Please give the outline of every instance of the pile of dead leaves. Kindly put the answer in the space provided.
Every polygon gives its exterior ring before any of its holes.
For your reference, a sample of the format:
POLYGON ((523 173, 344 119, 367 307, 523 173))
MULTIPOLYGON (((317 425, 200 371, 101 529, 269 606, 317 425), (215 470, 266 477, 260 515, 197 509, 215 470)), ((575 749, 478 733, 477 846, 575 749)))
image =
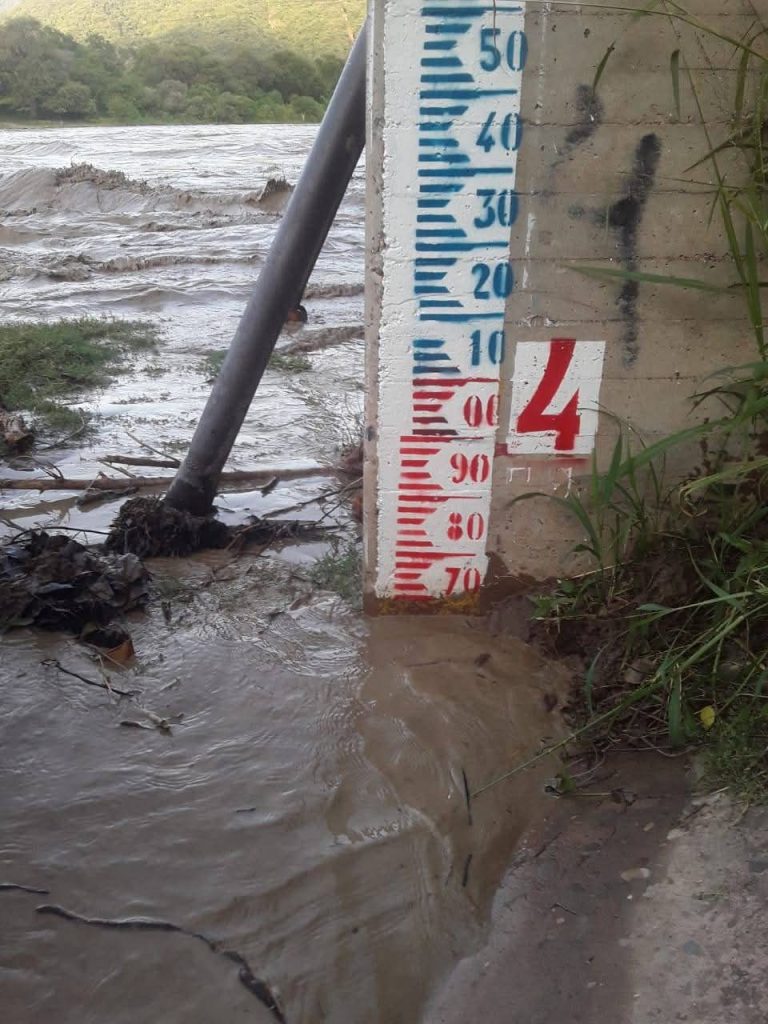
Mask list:
POLYGON ((33 531, 13 539, 0 547, 0 629, 35 625, 43 628, 70 631, 80 634, 88 625, 108 623, 124 613, 144 606, 149 599, 149 573, 135 555, 106 555, 100 554, 65 536, 33 531))

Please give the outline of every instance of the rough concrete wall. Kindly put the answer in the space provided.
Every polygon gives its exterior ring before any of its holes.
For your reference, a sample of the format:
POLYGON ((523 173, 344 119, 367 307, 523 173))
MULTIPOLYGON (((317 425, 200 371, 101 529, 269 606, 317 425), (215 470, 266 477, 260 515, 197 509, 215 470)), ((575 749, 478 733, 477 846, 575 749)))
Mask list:
MULTIPOLYGON (((520 214, 512 233, 511 250, 519 282, 506 311, 510 362, 502 389, 500 441, 505 430, 510 456, 499 455, 495 463, 492 549, 498 554, 497 581, 508 586, 559 574, 578 565, 568 554, 578 534, 571 519, 556 504, 542 500, 512 504, 521 493, 539 490, 563 496, 588 480, 592 461, 554 450, 554 434, 549 434, 550 454, 527 455, 515 451, 520 442, 530 452, 530 436, 517 433, 519 402, 514 396, 528 379, 530 389, 542 373, 527 374, 534 342, 541 343, 541 361, 555 338, 576 339, 575 355, 583 342, 606 342, 599 392, 599 429, 592 445, 604 467, 617 437, 616 415, 649 443, 713 411, 704 407, 693 414, 689 400, 709 373, 755 358, 754 342, 747 325, 743 299, 644 283, 599 282, 567 268, 573 263, 730 283, 735 277, 718 215, 709 223, 714 175, 709 163, 687 172, 710 148, 689 83, 681 72, 681 118, 678 122, 669 60, 680 49, 680 67, 690 66, 712 138, 719 141, 726 133, 736 87, 736 60, 732 45, 664 17, 633 18, 627 14, 551 4, 530 5, 525 23, 530 47, 522 101, 527 136, 518 167, 520 214), (591 87, 597 66, 610 45, 615 45, 595 95, 591 87)), ((739 38, 755 22, 753 4, 739 0, 689 0, 687 10, 720 33, 739 38)), ((578 383, 582 409, 593 402, 596 388, 586 361, 578 383)), ((575 391, 572 386, 560 391, 548 411, 558 413, 575 391)), ((744 174, 737 161, 725 156, 720 165, 732 175, 744 174)))
MULTIPOLYGON (((713 174, 707 165, 688 175, 686 169, 707 152, 709 142, 684 75, 678 122, 669 64, 672 51, 681 50, 681 68, 690 65, 713 137, 723 137, 737 81, 732 46, 678 22, 571 5, 528 4, 525 10, 526 55, 521 84, 514 68, 520 61, 519 42, 511 49, 511 68, 507 66, 506 41, 520 29, 520 7, 504 0, 436 0, 430 8, 413 0, 375 0, 373 6, 369 239, 369 413, 367 537, 369 597, 393 597, 395 507, 386 501, 402 478, 396 439, 408 428, 406 368, 421 328, 413 295, 397 291, 386 301, 392 279, 413 280, 417 179, 418 107, 407 110, 392 95, 421 87, 412 39, 425 40, 425 14, 483 8, 458 48, 480 88, 503 85, 500 74, 520 92, 499 109, 522 113, 523 136, 495 151, 507 164, 518 200, 509 245, 515 285, 506 303, 504 360, 497 371, 498 411, 495 430, 490 523, 481 547, 463 564, 484 569, 486 587, 508 588, 564 572, 577 532, 557 505, 541 499, 514 503, 521 494, 537 490, 562 496, 588 479, 593 451, 603 464, 615 441, 617 415, 648 441, 692 422, 689 399, 703 379, 719 367, 749 361, 754 351, 741 299, 655 285, 597 281, 568 269, 571 262, 729 283, 734 277, 717 217, 709 224, 713 174), (591 87, 597 65, 610 46, 614 48, 595 96, 591 87), (502 65, 496 70, 492 46, 498 49, 502 65)), ((739 38, 755 21, 750 0, 690 0, 688 11, 723 34, 739 38)), ((454 131, 463 150, 482 137, 484 112, 469 110, 454 131)), ((427 576, 429 595, 445 597, 444 565, 427 576)), ((485 251, 460 256, 466 271, 481 259, 494 268, 485 251)), ((473 597, 462 567, 454 597, 473 597)), ((467 299, 459 278, 451 278, 450 298, 467 299)), ((485 203, 477 188, 467 187, 462 202, 485 203)), ((452 495, 450 475, 438 475, 439 486, 452 495)), ((467 322, 467 341, 481 321, 467 322)), ((739 174, 728 157, 723 168, 739 174)), ((470 316, 482 308, 469 302, 470 316)))

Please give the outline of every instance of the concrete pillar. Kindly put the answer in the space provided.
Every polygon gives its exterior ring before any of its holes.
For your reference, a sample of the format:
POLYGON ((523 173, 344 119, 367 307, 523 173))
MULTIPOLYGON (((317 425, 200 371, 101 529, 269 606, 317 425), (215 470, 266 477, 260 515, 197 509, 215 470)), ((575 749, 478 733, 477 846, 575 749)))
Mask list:
MULTIPOLYGON (((677 121, 669 58, 676 49, 691 68, 715 138, 725 135, 736 76, 732 46, 676 21, 568 5, 485 0, 375 0, 372 6, 368 154, 369 200, 366 590, 370 610, 473 610, 486 593, 500 593, 568 570, 577 530, 559 506, 541 499, 514 504, 519 495, 536 490, 562 497, 588 480, 594 454, 601 465, 614 445, 617 415, 648 441, 693 422, 689 398, 709 372, 755 358, 741 298, 618 281, 598 282, 568 269, 574 263, 729 282, 734 277, 718 218, 709 223, 712 171, 707 165, 688 175, 685 169, 707 152, 707 139, 690 90, 683 79, 681 119, 677 121), (591 89, 596 67, 611 44, 614 49, 596 97, 591 89)), ((722 34, 740 38, 754 19, 750 0, 690 0, 688 10, 722 34)))

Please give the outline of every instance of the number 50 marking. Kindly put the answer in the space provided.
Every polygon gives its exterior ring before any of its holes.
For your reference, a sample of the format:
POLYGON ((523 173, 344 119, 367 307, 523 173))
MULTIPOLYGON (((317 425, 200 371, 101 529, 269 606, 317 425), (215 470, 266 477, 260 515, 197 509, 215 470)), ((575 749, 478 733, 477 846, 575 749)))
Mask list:
MULTIPOLYGON (((482 55, 481 65, 482 69, 489 72, 498 69, 502 62, 502 54, 495 42, 502 33, 502 29, 486 27, 481 29, 480 38, 480 47, 482 55)), ((506 49, 506 61, 511 71, 522 71, 525 65, 528 49, 527 39, 524 32, 513 31, 508 38, 506 49)))

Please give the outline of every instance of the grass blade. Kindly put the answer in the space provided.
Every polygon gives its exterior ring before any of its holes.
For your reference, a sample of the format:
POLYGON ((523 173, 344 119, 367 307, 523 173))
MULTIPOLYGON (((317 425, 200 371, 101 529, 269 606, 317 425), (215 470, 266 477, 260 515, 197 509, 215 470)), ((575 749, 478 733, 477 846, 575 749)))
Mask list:
POLYGON ((631 271, 605 267, 567 265, 569 269, 590 277, 609 280, 636 281, 640 283, 661 284, 688 289, 698 290, 714 294, 728 293, 729 288, 715 285, 700 279, 690 278, 684 278, 672 275, 666 275, 631 271))
POLYGON ((667 709, 667 722, 670 741, 673 747, 681 747, 684 743, 684 733, 682 719, 682 685, 679 675, 674 680, 670 690, 667 709))
POLYGON ((681 121, 680 84, 679 76, 680 70, 680 50, 676 48, 671 55, 670 60, 670 68, 672 80, 673 97, 677 121, 681 121))
POLYGON ((609 46, 598 64, 592 84, 592 90, 595 94, 608 62, 616 47, 616 43, 615 41, 609 45, 609 46))

